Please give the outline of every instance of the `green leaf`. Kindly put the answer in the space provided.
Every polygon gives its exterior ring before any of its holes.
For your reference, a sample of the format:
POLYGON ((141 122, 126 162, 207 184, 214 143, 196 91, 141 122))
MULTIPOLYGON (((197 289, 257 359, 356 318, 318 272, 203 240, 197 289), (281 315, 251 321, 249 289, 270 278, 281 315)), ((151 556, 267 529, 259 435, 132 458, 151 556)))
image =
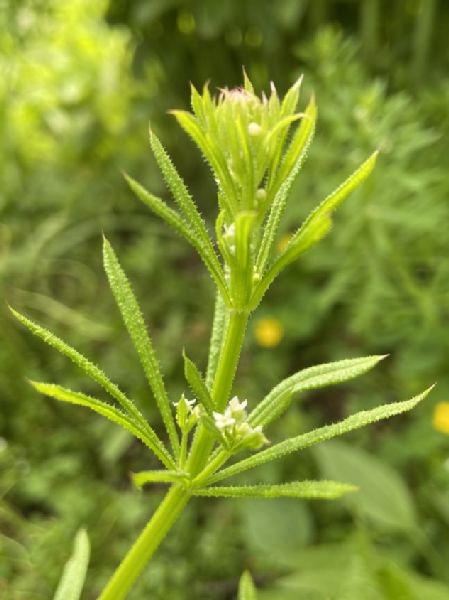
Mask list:
POLYGON ((39 392, 60 401, 86 407, 103 416, 128 431, 135 437, 144 443, 161 461, 168 468, 173 468, 174 462, 160 439, 148 423, 143 426, 133 418, 105 402, 79 392, 75 392, 58 385, 32 381, 30 381, 31 385, 39 392))
POLYGON ((87 533, 84 529, 80 529, 76 535, 73 548, 73 553, 65 565, 58 587, 52 600, 79 600, 81 595, 85 580, 90 556, 90 545, 87 533))
POLYGON ((229 295, 223 272, 217 261, 213 260, 204 244, 198 237, 195 232, 187 225, 177 212, 170 208, 159 198, 149 192, 135 180, 129 176, 125 174, 125 179, 132 190, 142 202, 148 206, 152 211, 169 225, 180 235, 186 239, 196 250, 202 259, 209 271, 213 279, 226 301, 229 302, 229 295))
POLYGON ((330 231, 332 224, 332 213, 349 195, 353 191, 367 178, 374 168, 378 152, 376 151, 349 177, 316 208, 309 215, 303 224, 291 239, 284 251, 276 258, 254 293, 252 305, 257 306, 265 292, 279 273, 299 256, 319 241, 330 231))
POLYGON ((187 356, 185 352, 183 352, 184 364, 184 371, 185 377, 189 385, 196 396, 197 400, 201 403, 207 412, 207 413, 212 414, 213 408, 213 402, 209 392, 197 367, 187 356))
POLYGON ((353 485, 331 481, 300 481, 281 484, 265 485, 223 486, 215 486, 193 490, 193 495, 197 496, 216 497, 256 497, 273 498, 284 497, 297 498, 320 499, 333 499, 338 498, 345 494, 356 491, 357 487, 353 485))
MULTIPOLYGON (((277 178, 278 184, 272 186, 278 190, 271 205, 270 212, 265 227, 256 262, 255 269, 257 273, 262 274, 269 259, 272 248, 286 204, 289 191, 304 160, 314 135, 316 118, 317 113, 314 98, 312 97, 307 108, 302 121, 285 156, 284 160, 288 163, 288 167, 281 167, 282 172, 289 169, 284 175, 277 178)), ((267 193, 270 200, 270 188, 267 193)))
POLYGON ((230 214, 235 214, 238 208, 236 188, 219 148, 217 147, 216 142, 211 136, 206 137, 193 116, 186 111, 178 110, 174 110, 170 112, 175 116, 179 124, 199 148, 210 165, 214 173, 218 178, 220 186, 224 193, 225 200, 229 203, 228 207, 230 214))
POLYGON ((252 555, 259 556, 262 562, 266 558, 270 560, 270 565, 275 569, 290 566, 287 561, 298 554, 302 548, 310 545, 314 539, 313 524, 314 520, 312 516, 309 502, 303 501, 291 502, 291 498, 274 498, 267 502, 261 502, 256 498, 249 498, 239 501, 236 507, 239 517, 240 528, 247 551, 252 555))
POLYGON ((132 480, 135 486, 140 489, 147 483, 177 483, 186 479, 188 479, 188 474, 173 470, 149 470, 136 473, 131 473, 132 480))
POLYGON ((150 130, 150 144, 157 162, 162 172, 164 179, 180 209, 203 243, 212 261, 215 261, 219 268, 218 259, 216 255, 204 221, 195 203, 189 193, 183 180, 177 171, 164 147, 154 133, 150 130))
POLYGON ((226 306, 219 291, 217 291, 215 303, 213 323, 210 343, 206 379, 206 385, 209 390, 211 390, 217 367, 225 329, 227 317, 227 313, 226 306))
POLYGON ((179 441, 173 416, 156 355, 139 305, 124 271, 121 267, 110 243, 104 237, 103 250, 104 266, 111 288, 124 322, 138 355, 147 380, 154 395, 171 443, 175 455, 179 456, 179 441))
POLYGON ((232 300, 237 307, 246 305, 251 289, 249 284, 253 275, 253 259, 251 251, 251 237, 256 215, 255 211, 242 211, 236 216, 235 225, 235 258, 231 270, 231 282, 232 300))
POLYGON ((409 400, 383 405, 373 409, 356 413, 337 423, 325 426, 283 441, 257 453, 220 471, 208 479, 208 483, 214 483, 279 458, 289 453, 297 451, 338 436, 367 425, 408 411, 415 407, 419 402, 425 398, 434 386, 433 385, 421 394, 409 400))
POLYGON ((360 489, 360 493, 346 502, 358 514, 364 516, 374 525, 384 530, 391 531, 403 529, 411 530, 417 527, 417 518, 411 495, 401 477, 391 467, 372 455, 361 449, 339 442, 335 442, 325 444, 315 450, 323 475, 327 477, 336 477, 343 481, 357 485, 360 489))
POLYGON ((10 307, 12 313, 18 321, 24 325, 29 331, 67 357, 112 396, 122 407, 130 415, 145 428, 148 424, 135 405, 106 375, 102 370, 77 351, 46 329, 33 322, 10 307))
POLYGON ((239 584, 239 595, 238 600, 257 600, 257 593, 251 576, 247 570, 242 575, 239 584))
POLYGON ((302 370, 287 378, 277 385, 255 408, 249 416, 250 425, 266 425, 282 414, 288 406, 292 395, 303 391, 315 389, 344 382, 364 374, 384 359, 386 355, 371 356, 338 361, 315 366, 302 370))

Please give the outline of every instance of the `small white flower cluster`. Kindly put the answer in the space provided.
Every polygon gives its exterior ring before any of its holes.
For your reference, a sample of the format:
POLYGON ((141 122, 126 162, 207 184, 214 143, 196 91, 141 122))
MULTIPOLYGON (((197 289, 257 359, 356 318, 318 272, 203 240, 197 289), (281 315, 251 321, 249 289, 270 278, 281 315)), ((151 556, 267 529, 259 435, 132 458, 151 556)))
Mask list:
POLYGON ((223 413, 213 412, 214 422, 215 426, 219 431, 223 437, 228 447, 235 451, 239 449, 246 448, 256 449, 268 442, 262 431, 262 426, 251 427, 247 420, 248 417, 246 409, 247 405, 247 400, 240 401, 236 395, 231 400, 223 413))
POLYGON ((201 407, 197 403, 196 399, 188 400, 183 394, 178 402, 174 402, 176 409, 176 420, 181 431, 187 433, 196 425, 201 414, 201 407))

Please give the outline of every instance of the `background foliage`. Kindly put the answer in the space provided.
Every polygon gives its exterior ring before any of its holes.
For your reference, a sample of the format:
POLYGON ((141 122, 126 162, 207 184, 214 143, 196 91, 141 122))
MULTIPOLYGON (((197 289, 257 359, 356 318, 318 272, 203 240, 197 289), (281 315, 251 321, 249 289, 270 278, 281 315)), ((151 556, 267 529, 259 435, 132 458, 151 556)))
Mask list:
MULTIPOLYGON (((363 491, 343 502, 308 504, 293 500, 196 500, 176 526, 132 597, 182 600, 235 598, 243 568, 251 570, 262 598, 347 599, 441 599, 449 597, 449 475, 447 467, 449 436, 432 428, 432 406, 449 398, 448 263, 449 182, 446 168, 449 125, 449 85, 445 33, 449 19, 447 4, 431 0, 390 3, 383 0, 300 0, 227 2, 167 0, 106 1, 4 0, 0 4, 0 105, 1 109, 0 286, 4 300, 36 318, 98 361, 133 398, 148 393, 101 271, 101 230, 107 231, 133 281, 161 355, 168 384, 175 393, 183 389, 181 346, 204 366, 211 317, 212 289, 197 259, 132 197, 122 180, 121 169, 129 172, 156 193, 165 194, 147 146, 148 120, 163 139, 206 215, 214 215, 213 186, 206 167, 165 110, 188 105, 188 81, 200 86, 208 79, 212 88, 240 84, 242 64, 261 89, 273 78, 281 94, 301 72, 305 74, 303 102, 313 88, 320 111, 317 137, 297 184, 285 220, 285 236, 313 206, 377 146, 383 151, 371 182, 340 211, 333 234, 294 266, 274 285, 251 325, 237 387, 242 397, 258 398, 284 376, 304 366, 357 355, 390 353, 390 359, 362 380, 322 393, 309 394, 284 423, 282 437, 359 409, 412 395, 436 380, 439 387, 414 413, 309 452, 300 464, 292 457, 282 468, 266 467, 260 474, 268 482, 319 475, 357 483, 363 491)), ((2 307, 0 319, 0 596, 17 600, 51 598, 75 532, 84 524, 93 545, 86 598, 93 599, 159 500, 164 489, 142 495, 131 488, 128 472, 148 468, 141 448, 113 426, 82 411, 39 398, 25 378, 53 380, 88 392, 84 379, 65 360, 17 328, 2 307)))

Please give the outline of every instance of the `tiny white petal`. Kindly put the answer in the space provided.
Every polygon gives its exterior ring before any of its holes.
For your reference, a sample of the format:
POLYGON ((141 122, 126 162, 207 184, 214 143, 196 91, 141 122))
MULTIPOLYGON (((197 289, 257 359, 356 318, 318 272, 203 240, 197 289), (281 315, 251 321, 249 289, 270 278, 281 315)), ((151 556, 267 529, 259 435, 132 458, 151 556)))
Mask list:
POLYGON ((261 127, 258 123, 252 122, 248 124, 248 132, 250 136, 258 136, 260 133, 262 128, 261 127))

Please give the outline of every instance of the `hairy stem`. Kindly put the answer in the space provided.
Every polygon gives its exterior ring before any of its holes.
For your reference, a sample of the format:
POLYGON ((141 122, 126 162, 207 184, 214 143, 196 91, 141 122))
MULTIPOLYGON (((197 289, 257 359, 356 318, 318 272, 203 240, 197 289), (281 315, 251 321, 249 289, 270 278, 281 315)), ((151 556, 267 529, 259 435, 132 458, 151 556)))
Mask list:
POLYGON ((101 594, 98 600, 124 600, 137 579, 141 574, 150 559, 175 522, 189 500, 190 495, 187 489, 175 484, 169 491, 148 523, 117 569, 101 594))
MULTIPOLYGON (((146 566, 148 562, 183 510, 190 497, 189 491, 179 485, 173 485, 160 505, 136 541, 115 572, 100 596, 98 600, 120 600, 124 599, 146 566)), ((226 405, 230 394, 241 351, 248 318, 248 314, 244 312, 233 312, 230 316, 228 325, 217 365, 212 392, 212 397, 218 411, 222 411, 226 405)), ((201 426, 194 441, 187 467, 187 471, 194 475, 203 469, 210 454, 214 441, 210 433, 201 426)))
MULTIPOLYGON (((248 320, 248 313, 235 311, 230 314, 229 321, 219 359, 212 389, 212 398, 217 411, 220 412, 224 410, 230 395, 239 359, 248 320)), ((205 465, 210 454, 214 441, 212 434, 204 427, 200 426, 192 446, 192 450, 187 465, 187 470, 192 475, 198 474, 205 465)))

